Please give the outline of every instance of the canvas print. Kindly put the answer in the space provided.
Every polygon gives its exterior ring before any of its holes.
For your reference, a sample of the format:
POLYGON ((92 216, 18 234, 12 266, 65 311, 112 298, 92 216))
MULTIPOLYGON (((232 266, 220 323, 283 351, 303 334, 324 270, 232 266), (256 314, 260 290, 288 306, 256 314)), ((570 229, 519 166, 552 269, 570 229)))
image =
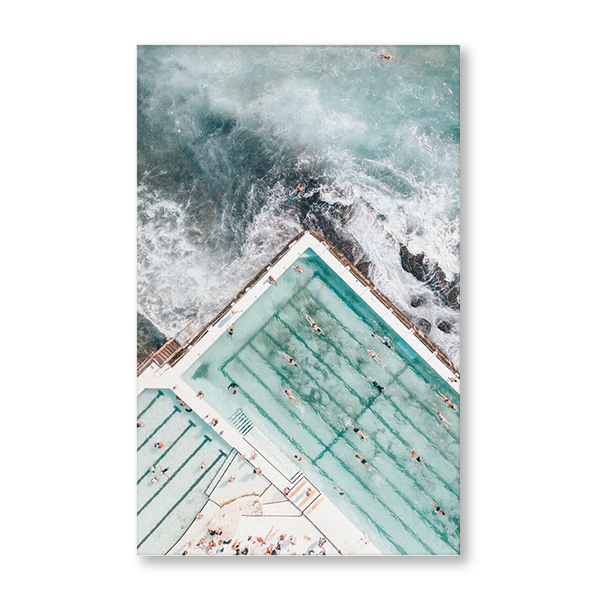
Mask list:
POLYGON ((460 283, 459 250, 460 53, 458 46, 139 46, 137 72, 138 203, 137 552, 144 555, 221 556, 460 555, 460 283))

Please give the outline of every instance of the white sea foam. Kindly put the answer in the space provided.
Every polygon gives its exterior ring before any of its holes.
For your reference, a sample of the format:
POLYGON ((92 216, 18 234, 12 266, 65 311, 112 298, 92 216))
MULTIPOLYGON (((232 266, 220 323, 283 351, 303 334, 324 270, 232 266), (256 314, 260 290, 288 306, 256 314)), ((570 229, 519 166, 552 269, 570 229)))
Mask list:
POLYGON ((138 245, 139 253, 138 292, 140 310, 167 335, 172 335, 191 318, 206 324, 283 245, 307 224, 318 227, 321 218, 358 246, 370 262, 372 281, 412 319, 424 318, 433 324, 430 337, 458 364, 459 312, 446 306, 436 293, 401 268, 397 242, 437 263, 450 281, 459 274, 458 51, 453 48, 389 48, 397 61, 383 61, 376 56, 383 49, 361 47, 209 48, 140 48, 139 65, 140 165, 138 245), (299 211, 297 203, 287 201, 298 181, 332 207, 328 213, 299 211), (455 328, 451 334, 441 333, 435 324, 446 320, 455 328), (350 208, 350 219, 341 219, 337 209, 340 204, 350 208), (425 300, 422 306, 413 309, 409 302, 416 296, 425 300))

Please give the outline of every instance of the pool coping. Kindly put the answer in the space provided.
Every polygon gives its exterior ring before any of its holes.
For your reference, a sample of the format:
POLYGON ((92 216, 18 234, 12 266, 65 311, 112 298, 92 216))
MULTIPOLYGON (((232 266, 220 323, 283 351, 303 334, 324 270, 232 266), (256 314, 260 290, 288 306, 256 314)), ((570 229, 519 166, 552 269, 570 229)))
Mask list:
POLYGON ((383 294, 344 256, 331 244, 317 232, 308 229, 299 233, 266 267, 261 270, 213 320, 200 330, 194 332, 194 320, 191 321, 152 355, 138 365, 138 377, 151 367, 153 371, 160 369, 172 368, 180 361, 201 341, 208 341, 210 346, 226 329, 217 325, 226 318, 233 324, 238 318, 230 313, 234 309, 245 310, 269 288, 268 276, 279 277, 296 260, 310 248, 361 298, 435 371, 444 379, 447 384, 460 394, 460 371, 440 349, 415 327, 413 323, 383 294), (459 379, 455 382, 451 381, 454 377, 459 379))

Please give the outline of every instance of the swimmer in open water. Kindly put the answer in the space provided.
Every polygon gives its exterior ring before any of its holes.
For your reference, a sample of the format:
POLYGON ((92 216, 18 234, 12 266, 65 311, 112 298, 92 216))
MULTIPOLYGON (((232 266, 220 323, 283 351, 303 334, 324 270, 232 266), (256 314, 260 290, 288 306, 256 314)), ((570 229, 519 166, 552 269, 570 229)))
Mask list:
POLYGON ((452 425, 441 413, 440 411, 437 411, 437 413, 439 417, 444 423, 448 425, 452 425))
POLYGON ((378 389, 379 393, 385 393, 386 388, 383 386, 382 386, 375 380, 371 377, 369 375, 368 379, 374 386, 375 387, 378 389))
POLYGON ((376 353, 371 349, 370 350, 369 348, 368 353, 370 357, 381 365, 382 365, 382 363, 380 359, 376 353))
POLYGON ((439 392, 435 393, 452 409, 453 409, 458 412, 458 407, 454 404, 445 396, 439 392))
POLYGON ((357 433, 361 440, 368 441, 368 437, 357 427, 351 423, 349 423, 348 426, 350 428, 356 433, 357 433))
POLYGON ((292 357, 285 353, 282 353, 288 362, 293 366, 299 367, 299 365, 292 357))
POLYGON ((290 390, 284 390, 284 392, 290 399, 295 405, 299 405, 299 401, 293 396, 290 390))
POLYGON ((415 449, 411 449, 411 454, 413 459, 414 457, 420 465, 424 467, 425 466, 419 455, 413 450, 415 449))
POLYGON ((358 454, 355 454, 356 458, 360 460, 361 463, 365 465, 365 466, 370 472, 372 469, 371 467, 364 457, 358 454))
POLYGON ((435 511, 437 514, 446 515, 446 512, 441 509, 435 502, 432 502, 432 506, 434 507, 435 511))
POLYGON ((317 333, 324 334, 322 330, 309 315, 305 315, 305 316, 307 320, 310 325, 317 333))

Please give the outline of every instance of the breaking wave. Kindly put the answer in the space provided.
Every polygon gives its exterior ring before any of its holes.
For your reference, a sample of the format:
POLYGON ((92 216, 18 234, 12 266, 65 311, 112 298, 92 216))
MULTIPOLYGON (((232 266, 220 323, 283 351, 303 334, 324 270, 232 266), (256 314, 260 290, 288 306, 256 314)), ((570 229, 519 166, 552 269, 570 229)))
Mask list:
POLYGON ((459 53, 457 47, 139 47, 138 62, 138 310, 169 337, 193 318, 205 324, 297 233, 310 226, 338 245, 369 273, 372 282, 414 321, 425 320, 431 324, 430 339, 459 364, 459 313, 429 281, 421 281, 401 267, 399 244, 439 266, 448 282, 459 282, 459 53), (287 200, 300 183, 305 189, 300 199, 287 200), (395 61, 381 60, 379 53, 392 54, 395 61), (442 321, 448 333, 437 328, 442 321))

